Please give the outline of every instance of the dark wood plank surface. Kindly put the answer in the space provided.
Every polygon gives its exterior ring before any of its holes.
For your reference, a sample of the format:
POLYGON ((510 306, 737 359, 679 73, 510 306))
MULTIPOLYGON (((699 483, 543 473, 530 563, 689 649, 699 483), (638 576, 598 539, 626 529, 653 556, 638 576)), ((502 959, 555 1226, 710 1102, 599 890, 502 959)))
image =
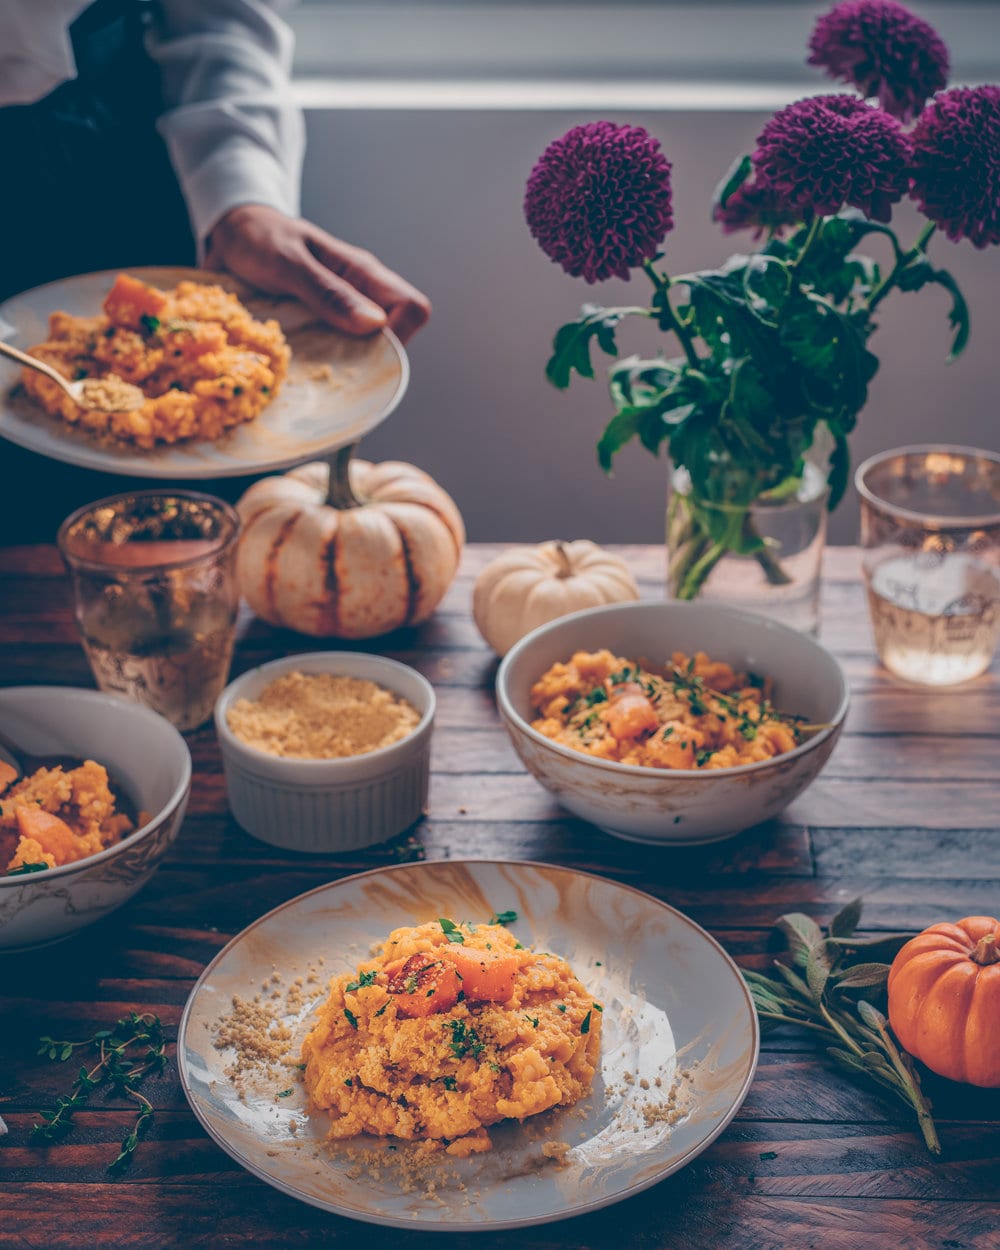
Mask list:
MULTIPOLYGON (((0 1141, 0 1247, 327 1247, 423 1250, 439 1245, 610 1250, 847 1250, 892 1246, 907 1250, 996 1250, 1000 1245, 1000 1093, 961 1088, 928 1076, 945 1153, 932 1163, 902 1110, 844 1079, 800 1034, 767 1037, 756 1079, 738 1117, 717 1142, 676 1176, 629 1200, 586 1217, 510 1234, 447 1235, 390 1230, 329 1216, 284 1196, 244 1172, 206 1137, 186 1105, 173 1065, 146 1088, 157 1114, 130 1171, 111 1181, 105 1167, 120 1137, 124 1114, 114 1103, 85 1111, 68 1141, 45 1151, 27 1144, 36 1111, 64 1088, 66 1071, 35 1056, 39 1035, 81 1037, 132 1008, 159 1013, 172 1039, 188 992, 204 965, 233 935, 266 910, 309 888, 359 870, 419 858, 475 856, 543 860, 575 866, 639 886, 690 914, 746 966, 766 966, 771 923, 782 911, 802 910, 825 922, 851 897, 864 895, 866 931, 916 930, 939 919, 1000 911, 1000 686, 996 670, 958 690, 928 693, 893 682, 874 662, 855 550, 826 553, 822 639, 843 661, 855 697, 846 732, 821 779, 779 819, 715 846, 666 853, 618 841, 567 815, 522 769, 498 722, 492 691, 496 661, 479 640, 469 613, 472 580, 496 547, 474 546, 438 615, 426 625, 366 645, 415 666, 434 682, 439 697, 429 814, 415 829, 390 843, 346 856, 293 856, 250 839, 228 815, 218 749, 210 727, 188 736, 196 768, 191 804, 179 842, 149 885, 129 905, 64 946, 0 960, 0 1110, 10 1129, 0 1141)), ((93 684, 73 623, 62 566, 53 548, 0 548, 0 684, 93 684)), ((233 673, 315 643, 246 617, 242 621, 233 673)), ((663 594, 662 550, 621 547, 649 598, 663 594)))

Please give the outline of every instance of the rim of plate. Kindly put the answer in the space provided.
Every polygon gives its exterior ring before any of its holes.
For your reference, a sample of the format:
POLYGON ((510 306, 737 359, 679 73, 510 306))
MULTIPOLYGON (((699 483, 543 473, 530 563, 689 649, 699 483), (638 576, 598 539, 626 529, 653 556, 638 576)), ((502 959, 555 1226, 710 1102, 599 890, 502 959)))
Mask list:
MULTIPOLYGON (((357 437, 333 441, 322 450, 254 462, 170 464, 142 457, 151 455, 111 444, 107 448, 67 426, 65 442, 46 424, 35 427, 0 409, 0 437, 31 452, 79 467, 125 476, 172 481, 180 479, 209 482, 213 479, 256 475, 287 470, 349 446, 377 428, 394 412, 407 392, 410 378, 409 357, 399 337, 387 325, 371 337, 384 337, 399 364, 399 377, 394 391, 376 418, 357 437), (42 430, 48 438, 37 438, 35 429, 42 430)), ((144 280, 154 281, 157 274, 170 274, 175 281, 189 280, 208 285, 222 285, 241 298, 269 297, 233 275, 184 266, 140 265, 129 267, 127 273, 145 275, 144 280)), ((0 303, 0 339, 20 328, 5 317, 5 310, 15 301, 78 281, 114 277, 125 269, 117 268, 72 275, 18 292, 0 303)), ((186 444, 169 444, 153 451, 162 455, 182 452, 186 444)), ((330 326, 331 334, 343 333, 330 326)))
POLYGON ((217 1145, 252 1175, 293 1198, 330 1213, 380 1226, 450 1233, 522 1229, 585 1215, 631 1197, 670 1177, 712 1144, 730 1124, 745 1100, 757 1070, 760 1051, 761 1029, 750 991, 734 959, 711 934, 678 909, 633 886, 594 873, 533 860, 507 860, 479 857, 464 859, 419 861, 407 864, 387 865, 346 876, 306 891, 276 906, 241 930, 213 958, 196 981, 186 1001, 177 1029, 177 1066, 182 1090, 199 1123, 217 1145), (185 1056, 189 1017, 199 991, 229 951, 252 931, 278 913, 310 897, 368 877, 433 869, 434 865, 453 866, 502 865, 507 868, 522 867, 592 879, 628 892, 670 913, 700 936, 732 970, 748 1011, 752 1042, 751 1060, 730 1107, 703 1138, 649 1178, 602 1198, 583 1202, 542 1216, 514 1219, 442 1222, 382 1215, 375 1211, 359 1211, 309 1196, 258 1166, 217 1132, 203 1113, 191 1086, 185 1056))

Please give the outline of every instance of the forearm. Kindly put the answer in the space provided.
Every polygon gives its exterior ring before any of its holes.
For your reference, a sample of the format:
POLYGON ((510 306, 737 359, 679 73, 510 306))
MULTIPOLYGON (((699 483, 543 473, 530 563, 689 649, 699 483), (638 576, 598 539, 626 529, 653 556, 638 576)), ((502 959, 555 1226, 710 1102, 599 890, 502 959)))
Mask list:
POLYGON ((289 82, 293 35, 277 14, 289 6, 288 0, 160 0, 159 17, 148 37, 148 50, 161 69, 165 108, 159 123, 186 199, 200 248, 216 222, 233 206, 250 203, 264 204, 296 217, 299 210, 299 191, 304 142, 302 117, 290 100, 289 82))

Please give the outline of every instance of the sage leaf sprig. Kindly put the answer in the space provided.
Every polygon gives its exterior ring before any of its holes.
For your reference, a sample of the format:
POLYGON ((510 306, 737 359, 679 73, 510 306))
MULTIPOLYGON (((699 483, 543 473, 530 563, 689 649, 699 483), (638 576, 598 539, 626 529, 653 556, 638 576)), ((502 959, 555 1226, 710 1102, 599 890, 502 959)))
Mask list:
POLYGON ((862 901, 856 898, 833 918, 826 933, 811 917, 795 912, 780 917, 774 927, 786 938, 791 964, 774 961, 774 976, 743 969, 763 1030, 789 1024, 807 1029, 825 1042, 827 1055, 842 1069, 903 1102, 914 1111, 928 1151, 937 1157, 942 1151, 928 1100, 922 1092, 920 1078, 909 1055, 893 1040, 886 1015, 886 986, 891 960, 911 935, 892 935, 867 939, 853 937, 861 917, 862 901))
POLYGON ((75 1112, 87 1104, 92 1093, 105 1086, 138 1105, 136 1120, 124 1134, 119 1152, 107 1169, 118 1174, 132 1159, 142 1132, 154 1114, 153 1106, 138 1088, 146 1077, 163 1071, 167 1063, 162 1024, 156 1015, 131 1012, 117 1021, 113 1028, 100 1030, 82 1041, 74 1042, 41 1037, 38 1054, 53 1061, 66 1062, 78 1050, 98 1056, 93 1066, 81 1065, 68 1095, 58 1096, 52 1109, 40 1111, 41 1122, 33 1126, 30 1138, 31 1144, 46 1145, 59 1141, 71 1131, 75 1112))

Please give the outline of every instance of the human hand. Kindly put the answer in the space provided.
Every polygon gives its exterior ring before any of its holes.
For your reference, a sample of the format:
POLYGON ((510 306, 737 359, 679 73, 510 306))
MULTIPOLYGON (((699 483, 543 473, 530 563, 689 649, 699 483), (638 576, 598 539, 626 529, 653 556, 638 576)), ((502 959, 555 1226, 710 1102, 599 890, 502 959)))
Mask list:
POLYGON ((269 206, 247 204, 230 209, 213 228, 206 245, 205 267, 229 272, 268 294, 294 296, 327 322, 351 335, 366 336, 387 325, 405 342, 426 322, 432 309, 428 298, 368 252, 338 239, 308 221, 292 218, 269 206))

